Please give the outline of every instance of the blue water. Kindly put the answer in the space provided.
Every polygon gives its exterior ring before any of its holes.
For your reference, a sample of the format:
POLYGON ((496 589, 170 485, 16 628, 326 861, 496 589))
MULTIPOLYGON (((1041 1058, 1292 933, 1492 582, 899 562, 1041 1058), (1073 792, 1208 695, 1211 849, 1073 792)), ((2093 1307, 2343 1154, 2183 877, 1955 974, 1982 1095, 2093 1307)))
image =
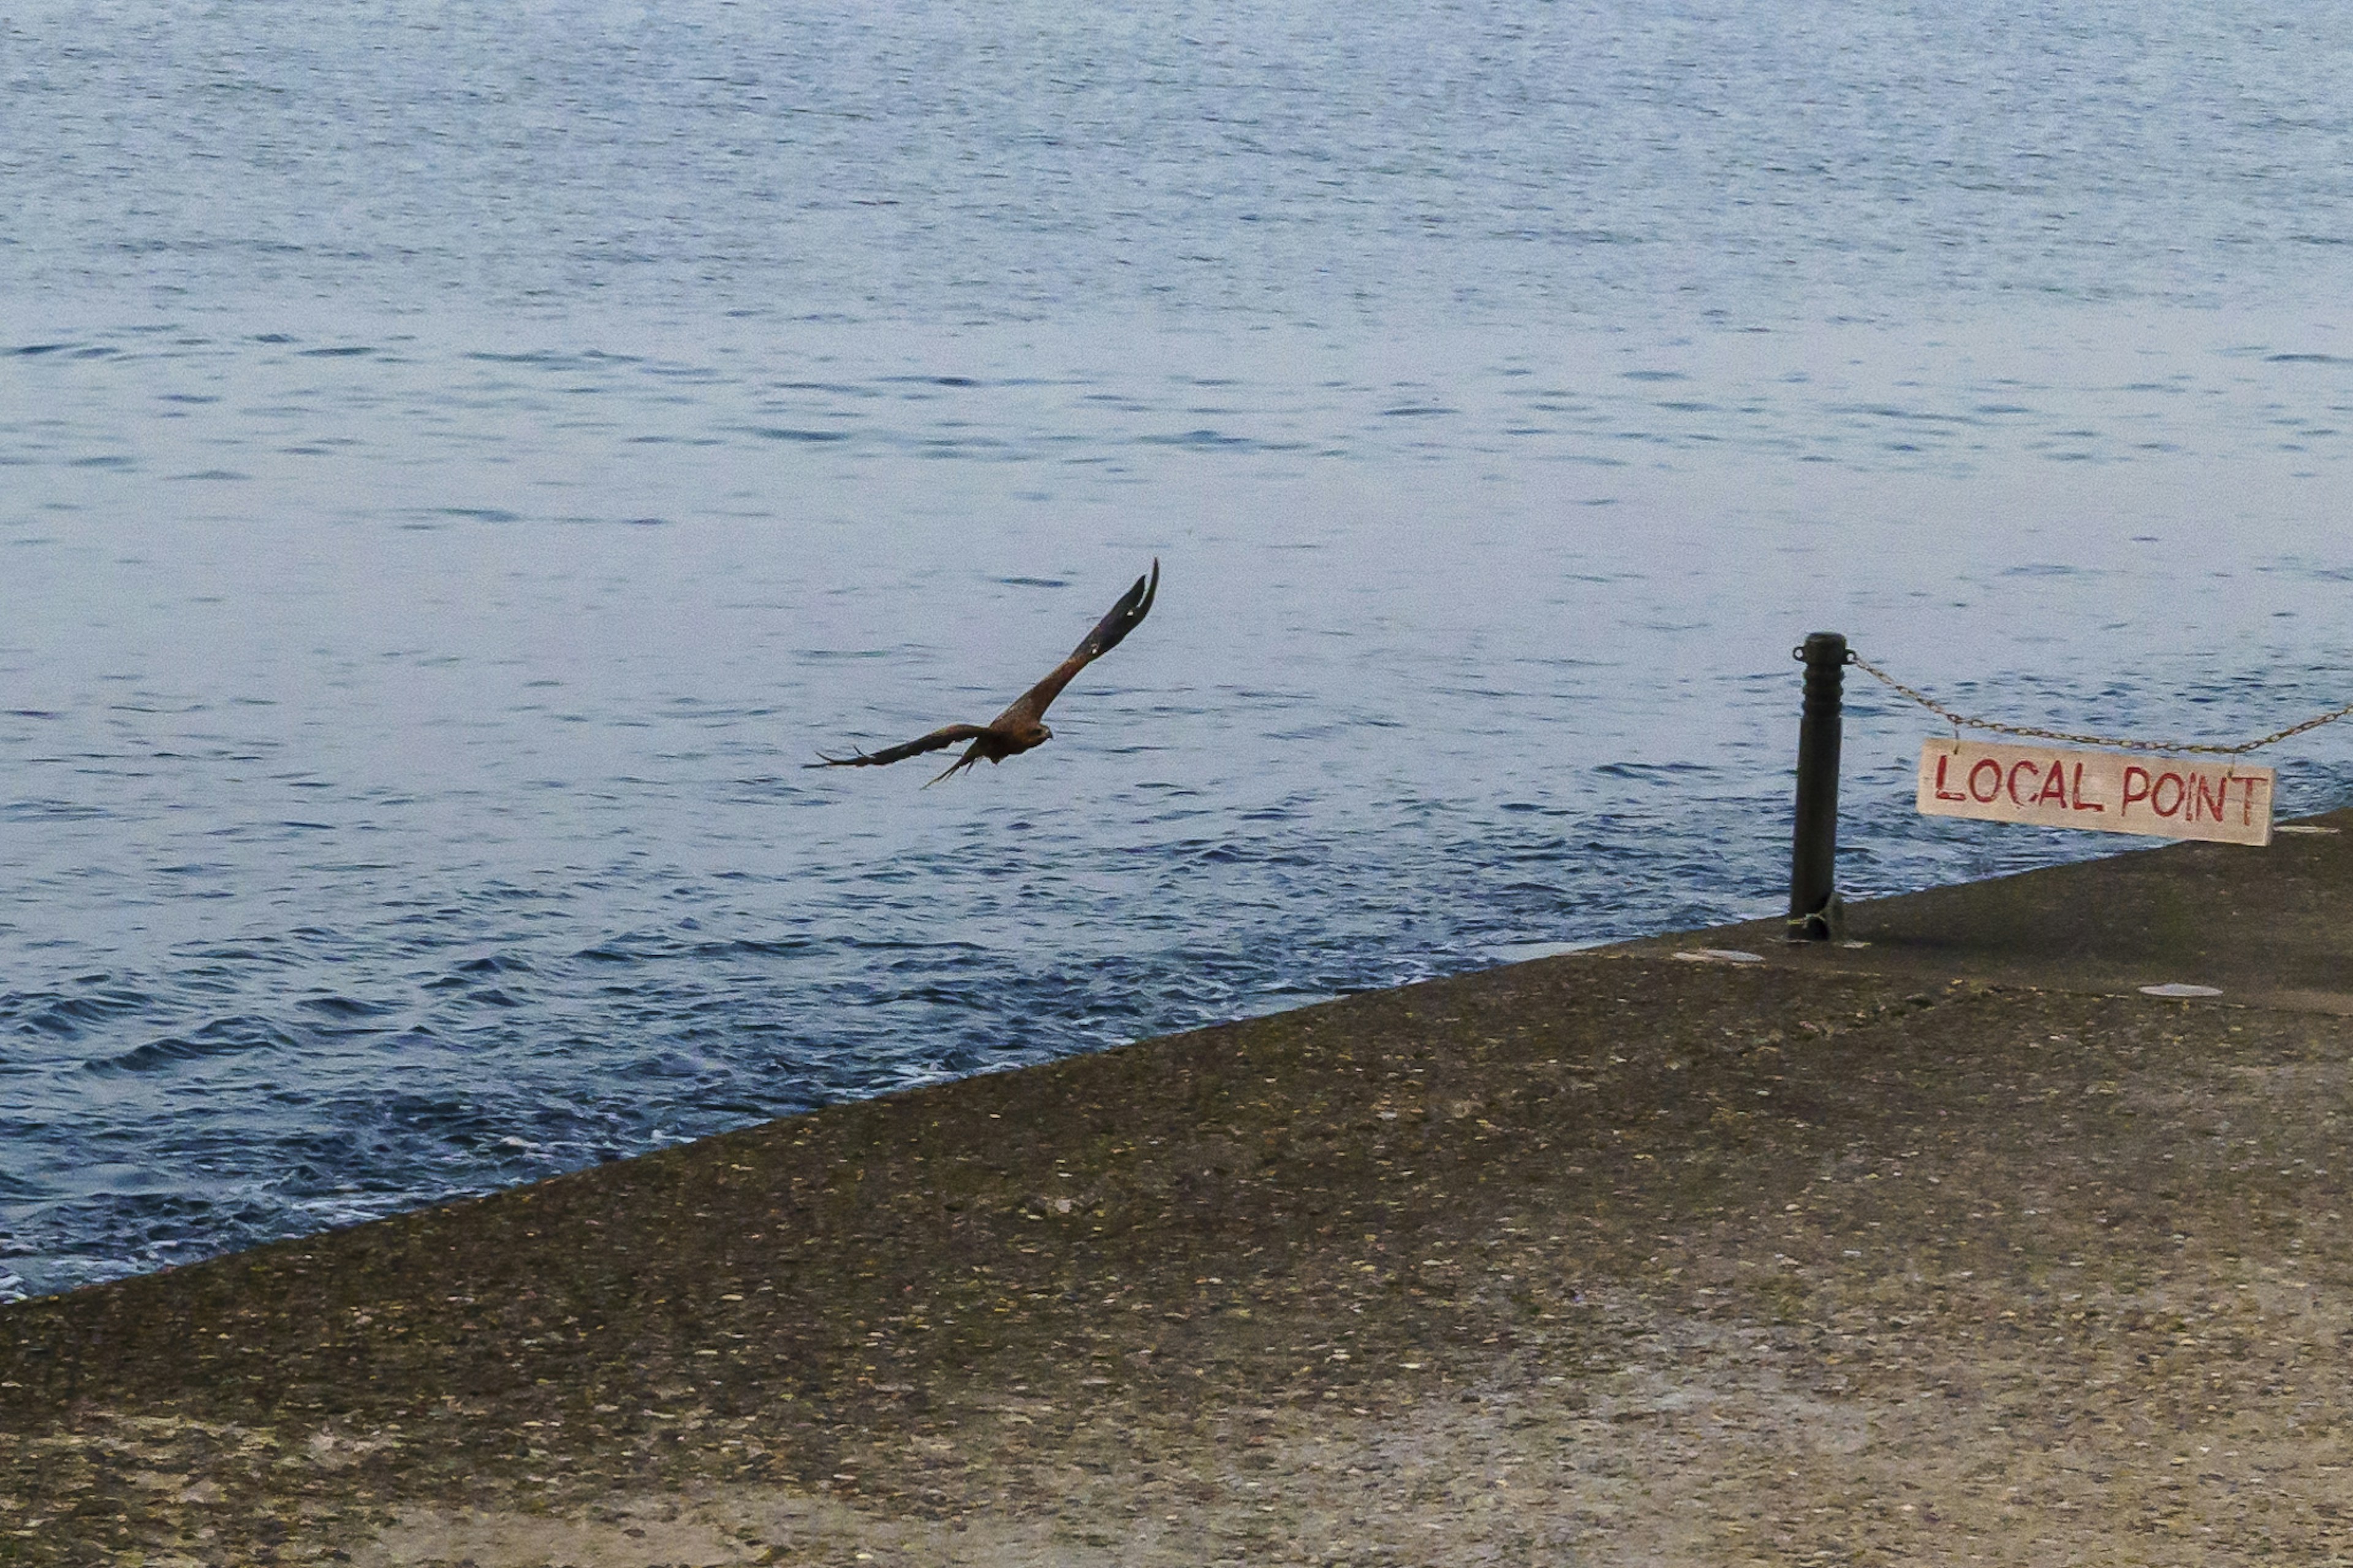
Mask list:
MULTIPOLYGON (((1455 4, 1375 15, 1344 5, 211 5, 33 4, 0 20, 0 1295, 44 1292, 568 1169, 817 1104, 1620 936, 1772 912, 1784 894, 1798 638, 1824 627, 1957 705, 2033 723, 2235 741, 2352 699, 2353 13, 2335 5, 1455 4), (930 768, 804 772, 814 752, 989 716, 1060 658, 1155 554, 1165 577, 1152 618, 1057 702, 1049 747, 926 791, 930 768)), ((1914 817, 1908 772, 1927 716, 1857 689, 1849 719, 1842 882, 1868 894, 2116 849, 2122 842, 1914 817)), ((2267 753, 2289 812, 2353 797, 2353 723, 2267 753)))

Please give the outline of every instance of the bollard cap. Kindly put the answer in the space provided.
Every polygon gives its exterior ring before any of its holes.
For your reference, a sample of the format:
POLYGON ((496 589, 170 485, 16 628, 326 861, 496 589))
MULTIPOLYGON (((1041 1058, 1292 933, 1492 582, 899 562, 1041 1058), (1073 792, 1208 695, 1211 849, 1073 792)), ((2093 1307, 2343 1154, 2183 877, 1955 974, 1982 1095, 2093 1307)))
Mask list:
POLYGON ((1844 664, 1849 646, 1843 634, 1830 632, 1816 632, 1808 635, 1803 644, 1792 650, 1793 658, 1809 664, 1826 663, 1844 664))

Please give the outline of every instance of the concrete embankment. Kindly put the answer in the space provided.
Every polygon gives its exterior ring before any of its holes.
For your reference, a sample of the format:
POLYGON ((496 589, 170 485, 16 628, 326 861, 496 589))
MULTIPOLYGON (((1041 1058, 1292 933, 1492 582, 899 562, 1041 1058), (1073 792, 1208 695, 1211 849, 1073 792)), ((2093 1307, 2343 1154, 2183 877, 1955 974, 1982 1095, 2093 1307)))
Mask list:
POLYGON ((2325 831, 2253 850, 2189 845, 1856 907, 1846 946, 1784 947, 1770 924, 1644 942, 1376 994, 779 1122, 502 1194, 0 1310, 0 1562, 650 1563, 2327 1563, 2353 1554, 2353 1266, 2345 1145, 2353 1037, 2353 834, 2325 831), (2141 994, 2163 982, 2220 989, 2187 1001, 2141 994), (1759 963, 1682 958, 1698 949, 1751 951, 1759 963))

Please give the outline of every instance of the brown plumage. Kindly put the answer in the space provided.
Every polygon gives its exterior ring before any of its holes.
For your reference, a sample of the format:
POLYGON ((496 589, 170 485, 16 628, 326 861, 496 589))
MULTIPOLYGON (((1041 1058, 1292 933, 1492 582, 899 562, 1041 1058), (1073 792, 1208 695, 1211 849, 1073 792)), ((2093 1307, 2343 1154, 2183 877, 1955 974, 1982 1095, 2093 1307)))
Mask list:
POLYGON ((857 752, 847 757, 826 756, 806 767, 882 766, 909 757, 968 741, 972 743, 956 762, 926 784, 925 788, 984 759, 995 763, 1044 743, 1053 733, 1041 721, 1049 705, 1082 669, 1122 641, 1146 616, 1156 593, 1159 564, 1155 557, 1148 580, 1141 576, 1062 663, 985 726, 964 723, 948 725, 913 741, 871 753, 857 752))

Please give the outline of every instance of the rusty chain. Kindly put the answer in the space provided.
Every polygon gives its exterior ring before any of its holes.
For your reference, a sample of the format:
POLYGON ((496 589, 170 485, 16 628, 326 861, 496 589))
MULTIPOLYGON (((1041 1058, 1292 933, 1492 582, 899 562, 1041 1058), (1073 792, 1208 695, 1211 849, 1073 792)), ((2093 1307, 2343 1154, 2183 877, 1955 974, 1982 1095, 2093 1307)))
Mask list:
POLYGON ((1956 735, 1963 726, 2003 734, 2111 749, 2163 753, 2188 753, 2231 756, 2245 754, 2353 715, 2353 702, 2253 741, 2236 744, 2157 742, 2095 735, 2012 724, 1959 714, 1884 672, 1849 649, 1844 660, 1955 727, 1956 735))

